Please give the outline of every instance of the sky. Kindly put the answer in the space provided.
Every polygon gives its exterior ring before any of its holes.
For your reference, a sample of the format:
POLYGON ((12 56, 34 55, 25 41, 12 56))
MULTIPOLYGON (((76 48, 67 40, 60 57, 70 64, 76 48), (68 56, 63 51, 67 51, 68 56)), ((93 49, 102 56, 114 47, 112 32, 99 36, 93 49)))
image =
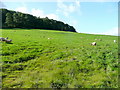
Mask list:
POLYGON ((18 2, 14 1, 6 0, 1 2, 2 3, 0 8, 5 8, 11 10, 19 11, 20 12, 32 14, 32 15, 43 18, 44 17, 49 17, 47 18, 58 20, 68 24, 72 26, 76 29, 77 32, 82 33, 96 34, 113 35, 118 35, 118 4, 117 0, 114 0, 114 2, 111 0, 85 0, 87 1, 79 0, 54 0, 56 1, 36 0, 28 1, 18 0, 18 2))

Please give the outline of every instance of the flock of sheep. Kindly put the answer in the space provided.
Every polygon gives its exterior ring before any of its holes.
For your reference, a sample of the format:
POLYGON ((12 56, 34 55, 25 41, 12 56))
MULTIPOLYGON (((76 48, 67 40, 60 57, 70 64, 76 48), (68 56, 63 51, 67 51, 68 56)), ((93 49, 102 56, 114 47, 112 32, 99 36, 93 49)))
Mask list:
MULTIPOLYGON (((98 44, 96 42, 92 42, 91 45, 96 46, 98 44)), ((116 40, 113 40, 114 43, 116 43, 116 40)), ((101 41, 103 39, 98 39, 101 41)), ((95 40, 97 40, 96 38, 95 40)))
POLYGON ((11 43, 12 41, 12 39, 8 40, 8 37, 5 38, 1 37, 0 36, 0 41, 6 42, 7 43, 11 43))
MULTIPOLYGON (((3 41, 7 43, 11 43, 12 41, 12 39, 8 40, 8 37, 5 38, 1 37, 0 36, 0 41, 3 41)), ((91 45, 96 46, 98 44, 96 42, 92 42, 91 45)), ((102 39, 94 39, 97 40, 102 41, 102 39)), ((116 40, 115 40, 112 42, 116 43, 116 40)), ((52 39, 50 38, 49 38, 47 39, 52 39)))

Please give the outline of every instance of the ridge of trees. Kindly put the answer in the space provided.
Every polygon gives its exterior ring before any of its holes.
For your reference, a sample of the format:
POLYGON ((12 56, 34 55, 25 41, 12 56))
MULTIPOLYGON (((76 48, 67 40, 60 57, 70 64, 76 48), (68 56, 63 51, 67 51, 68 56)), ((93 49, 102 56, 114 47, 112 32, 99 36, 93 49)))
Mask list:
POLYGON ((47 18, 49 17, 43 18, 37 17, 32 15, 23 13, 10 10, 4 9, 0 9, 0 13, 2 13, 2 28, 18 28, 33 29, 45 29, 54 30, 63 31, 67 31, 76 32, 76 31, 74 27, 67 24, 64 24, 63 22, 51 19, 47 18))

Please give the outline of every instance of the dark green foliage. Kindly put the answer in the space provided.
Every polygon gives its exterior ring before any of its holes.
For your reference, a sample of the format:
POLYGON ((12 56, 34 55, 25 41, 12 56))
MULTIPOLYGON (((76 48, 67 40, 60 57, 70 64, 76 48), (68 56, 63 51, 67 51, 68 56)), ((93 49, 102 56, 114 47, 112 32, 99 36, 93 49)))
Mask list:
POLYGON ((52 30, 67 31, 76 32, 73 26, 67 25, 69 24, 64 24, 63 22, 51 19, 47 18, 49 17, 44 18, 36 17, 29 14, 25 14, 20 12, 17 12, 5 9, 0 9, 0 10, 2 13, 2 28, 20 28, 35 29, 47 29, 52 30))
POLYGON ((14 26, 13 23, 13 18, 11 13, 7 13, 6 16, 6 22, 5 22, 8 27, 13 27, 14 26))
POLYGON ((6 19, 6 15, 9 11, 6 9, 0 9, 0 15, 2 15, 2 28, 6 28, 7 26, 5 23, 6 19))

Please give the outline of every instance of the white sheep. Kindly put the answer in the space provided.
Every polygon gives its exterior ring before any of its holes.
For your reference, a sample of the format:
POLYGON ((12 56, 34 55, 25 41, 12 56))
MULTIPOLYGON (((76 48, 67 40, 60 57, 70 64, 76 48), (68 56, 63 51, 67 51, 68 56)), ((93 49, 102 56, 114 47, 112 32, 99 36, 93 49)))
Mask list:
POLYGON ((4 41, 7 43, 11 43, 12 41, 12 39, 4 41))
POLYGON ((5 41, 6 39, 2 37, 0 37, 0 41, 5 41))
POLYGON ((9 38, 7 36, 6 38, 0 37, 0 41, 5 41, 9 38))
POLYGON ((102 41, 102 39, 96 39, 94 40, 102 41))
POLYGON ((50 39, 52 38, 47 38, 50 39))
POLYGON ((9 37, 4 38, 7 40, 8 38, 9 37))
POLYGON ((2 39, 4 38, 0 37, 0 41, 2 41, 2 39))
POLYGON ((116 40, 114 40, 114 43, 116 43, 116 40))
POLYGON ((91 45, 96 46, 96 42, 92 42, 94 43, 91 43, 91 45))

